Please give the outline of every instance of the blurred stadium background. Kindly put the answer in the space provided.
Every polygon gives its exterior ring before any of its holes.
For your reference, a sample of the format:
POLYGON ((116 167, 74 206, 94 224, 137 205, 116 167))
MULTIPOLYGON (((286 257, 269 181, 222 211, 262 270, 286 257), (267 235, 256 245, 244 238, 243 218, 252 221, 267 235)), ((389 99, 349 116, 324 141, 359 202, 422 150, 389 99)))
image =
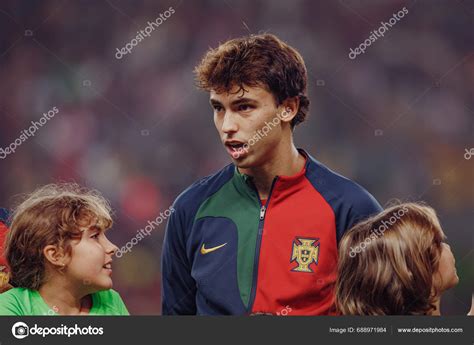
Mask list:
MULTIPOLYGON (((13 153, 0 160, 0 207, 12 208, 18 196, 44 184, 61 181, 73 181, 101 191, 112 203, 115 213, 115 225, 109 237, 120 247, 157 215, 168 208, 179 193, 194 181, 219 169, 230 162, 213 125, 208 95, 195 89, 192 70, 206 50, 229 38, 264 31, 276 34, 302 53, 309 71, 310 116, 295 132, 296 143, 331 168, 363 185, 384 205, 394 198, 402 200, 424 200, 435 207, 456 257, 460 284, 444 296, 441 307, 444 314, 468 314, 474 284, 473 251, 474 157, 469 160, 466 151, 473 147, 474 101, 474 3, 470 1, 378 1, 374 0, 318 1, 132 1, 116 0, 94 1, 8 1, 0 2, 0 148, 5 148, 45 112, 56 106, 60 112, 13 153), (354 60, 348 59, 349 50, 359 45, 378 27, 405 6, 409 13, 354 60), (120 60, 115 58, 116 49, 122 47, 171 5, 176 12, 120 60)), ((114 288, 120 292, 132 314, 160 314, 160 256, 165 224, 120 259, 115 259, 114 288)))

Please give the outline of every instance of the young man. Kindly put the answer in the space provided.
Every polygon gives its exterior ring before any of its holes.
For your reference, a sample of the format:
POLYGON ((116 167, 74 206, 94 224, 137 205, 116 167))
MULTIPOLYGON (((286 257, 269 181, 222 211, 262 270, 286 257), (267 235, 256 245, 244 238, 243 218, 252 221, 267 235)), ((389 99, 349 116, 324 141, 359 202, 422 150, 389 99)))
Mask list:
POLYGON ((375 199, 357 184, 331 171, 293 143, 293 128, 304 120, 308 111, 307 74, 303 59, 297 51, 272 35, 264 34, 231 40, 208 52, 195 70, 199 87, 210 92, 210 102, 214 112, 214 123, 224 146, 233 162, 218 172, 195 183, 182 193, 174 203, 175 210, 167 225, 162 258, 162 314, 235 314, 320 315, 333 313, 339 239, 354 223, 381 210, 375 199))

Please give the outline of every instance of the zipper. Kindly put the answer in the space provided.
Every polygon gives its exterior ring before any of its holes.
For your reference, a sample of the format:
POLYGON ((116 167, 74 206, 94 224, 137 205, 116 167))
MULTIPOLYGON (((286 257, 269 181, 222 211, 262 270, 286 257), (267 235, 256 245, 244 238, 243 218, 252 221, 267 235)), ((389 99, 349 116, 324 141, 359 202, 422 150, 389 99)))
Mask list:
POLYGON ((263 233, 264 223, 267 207, 270 201, 271 195, 275 184, 279 176, 276 176, 273 180, 269 194, 267 199, 265 205, 262 205, 258 191, 253 183, 251 184, 256 192, 258 201, 260 206, 260 213, 258 229, 257 239, 253 270, 252 285, 248 306, 248 312, 250 313, 252 310, 256 294, 257 283, 258 277, 259 257, 260 253, 261 243, 263 233))

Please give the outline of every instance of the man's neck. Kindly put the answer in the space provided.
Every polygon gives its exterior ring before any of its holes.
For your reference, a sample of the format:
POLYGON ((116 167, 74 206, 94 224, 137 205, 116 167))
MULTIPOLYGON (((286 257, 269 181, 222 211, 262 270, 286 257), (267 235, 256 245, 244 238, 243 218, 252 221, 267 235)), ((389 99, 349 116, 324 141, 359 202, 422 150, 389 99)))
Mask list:
POLYGON ((269 195, 272 183, 275 176, 291 176, 296 174, 302 170, 305 163, 305 159, 298 151, 294 145, 291 145, 286 152, 280 152, 267 162, 259 167, 244 169, 238 169, 243 173, 252 176, 252 180, 257 189, 261 199, 267 199, 269 195))
POLYGON ((76 315, 82 313, 88 313, 88 312, 92 306, 92 301, 88 293, 76 291, 70 286, 60 279, 54 279, 42 285, 39 289, 39 293, 48 306, 52 307, 52 310, 62 315, 76 315))

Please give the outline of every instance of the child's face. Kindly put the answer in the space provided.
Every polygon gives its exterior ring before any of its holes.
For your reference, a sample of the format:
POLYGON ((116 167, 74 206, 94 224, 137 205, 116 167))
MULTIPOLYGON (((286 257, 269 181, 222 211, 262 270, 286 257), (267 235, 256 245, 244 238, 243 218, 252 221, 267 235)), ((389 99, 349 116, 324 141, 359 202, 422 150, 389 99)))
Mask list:
POLYGON ((80 241, 71 243, 72 249, 71 256, 65 274, 75 283, 83 285, 88 292, 104 290, 112 288, 112 273, 111 264, 113 255, 118 249, 114 244, 109 241, 102 230, 96 227, 83 229, 82 237, 80 241))
POLYGON ((436 286, 442 291, 448 290, 456 285, 459 281, 455 265, 455 259, 450 247, 447 243, 442 243, 441 258, 440 256, 439 268, 435 278, 436 286))

